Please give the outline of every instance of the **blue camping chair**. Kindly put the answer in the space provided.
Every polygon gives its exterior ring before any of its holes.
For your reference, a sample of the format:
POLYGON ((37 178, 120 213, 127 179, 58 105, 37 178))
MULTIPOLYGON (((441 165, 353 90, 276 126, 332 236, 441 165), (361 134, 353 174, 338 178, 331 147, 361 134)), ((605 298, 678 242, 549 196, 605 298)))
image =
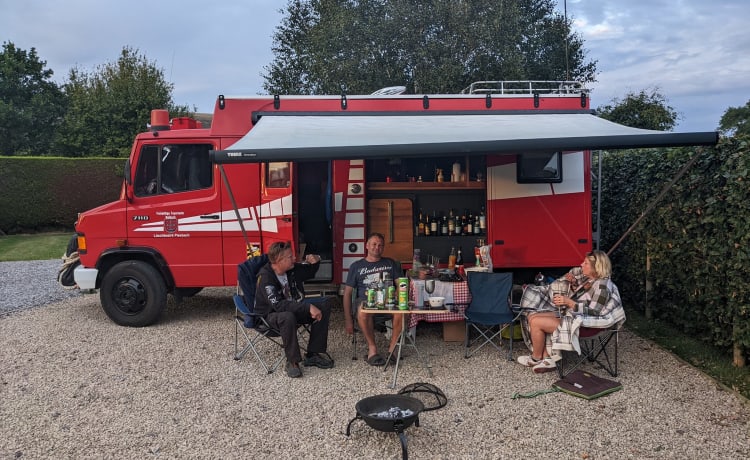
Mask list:
MULTIPOLYGON (((274 372, 284 359, 283 344, 278 331, 270 326, 263 316, 254 312, 258 272, 269 261, 266 254, 254 257, 238 265, 238 293, 233 296, 235 307, 235 343, 234 360, 240 360, 246 354, 251 351, 264 369, 269 374, 274 372), (263 357, 268 354, 258 345, 266 339, 282 350, 282 354, 274 360, 263 357), (245 339, 245 346, 240 347, 241 337, 245 339)), ((299 342, 304 352, 306 340, 302 337, 299 342)), ((307 331, 304 325, 300 325, 301 332, 307 331)))
POLYGON ((510 326, 508 360, 512 360, 513 334, 513 327, 519 320, 520 314, 515 314, 511 307, 510 296, 512 285, 512 273, 507 273, 468 272, 468 286, 472 299, 464 314, 466 324, 465 347, 465 358, 469 357, 487 344, 494 346, 497 350, 501 352, 502 331, 510 326), (479 334, 472 339, 473 333, 479 334))

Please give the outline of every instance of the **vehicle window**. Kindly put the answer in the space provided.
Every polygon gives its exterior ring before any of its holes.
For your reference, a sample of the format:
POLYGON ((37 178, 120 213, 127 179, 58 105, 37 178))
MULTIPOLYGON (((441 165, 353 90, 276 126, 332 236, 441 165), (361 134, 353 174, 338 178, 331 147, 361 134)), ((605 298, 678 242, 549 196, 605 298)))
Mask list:
POLYGON ((290 162, 269 162, 266 169, 267 172, 266 183, 268 187, 277 188, 285 188, 290 186, 290 162))
POLYGON ((213 147, 208 144, 174 144, 161 146, 153 145, 144 146, 141 152, 134 182, 136 196, 147 196, 170 193, 176 193, 207 188, 212 186, 212 166, 207 152, 213 147))
POLYGON ((517 156, 517 179, 518 183, 557 183, 562 182, 562 152, 526 152, 517 156))

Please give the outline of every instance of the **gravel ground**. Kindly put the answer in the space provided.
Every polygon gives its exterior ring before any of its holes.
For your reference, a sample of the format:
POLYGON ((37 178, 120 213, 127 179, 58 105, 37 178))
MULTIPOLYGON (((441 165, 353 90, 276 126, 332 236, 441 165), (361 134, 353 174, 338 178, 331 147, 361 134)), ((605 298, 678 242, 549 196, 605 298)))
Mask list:
MULTIPOLYGON (((20 276, 24 292, 47 286, 48 271, 54 277, 56 262, 0 264, 3 280, 2 311, 14 311, 0 319, 0 458, 295 458, 401 458, 400 445, 396 434, 376 432, 359 419, 352 424, 351 437, 344 436, 347 424, 355 415, 355 403, 366 396, 394 393, 387 386, 393 374, 367 365, 362 359, 351 361, 351 341, 344 333, 341 311, 335 312, 329 336, 329 351, 337 361, 334 370, 304 369, 304 378, 291 380, 280 370, 268 376, 250 356, 238 362, 232 359, 234 332, 231 289, 209 289, 177 306, 170 303, 160 324, 138 329, 115 326, 103 313, 96 294, 8 292, 8 280, 21 273, 38 273, 36 277, 20 276), (46 308, 18 308, 45 304, 46 308)), ((414 382, 429 382, 441 388, 449 399, 445 408, 420 414, 420 426, 406 429, 410 459, 566 458, 570 459, 641 458, 750 458, 750 407, 745 400, 657 346, 626 331, 620 335, 620 374, 623 390, 589 402, 561 393, 544 394, 530 399, 511 399, 512 393, 547 389, 557 379, 553 373, 537 375, 487 349, 464 360, 461 345, 442 341, 440 325, 419 324, 417 339, 420 350, 427 353, 435 375, 430 379, 413 353, 402 362, 397 389, 414 382)), ((587 366, 599 376, 606 373, 587 366)))

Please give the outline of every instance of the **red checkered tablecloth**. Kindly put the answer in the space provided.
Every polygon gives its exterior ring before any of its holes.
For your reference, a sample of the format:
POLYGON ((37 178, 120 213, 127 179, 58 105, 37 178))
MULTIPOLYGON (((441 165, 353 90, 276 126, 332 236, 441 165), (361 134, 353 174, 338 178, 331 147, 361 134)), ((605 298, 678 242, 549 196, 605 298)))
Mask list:
MULTIPOLYGON (((435 322, 444 322, 459 321, 464 319, 464 312, 466 308, 471 301, 471 297, 467 281, 453 282, 443 282, 435 280, 436 288, 432 296, 441 296, 446 297, 446 302, 456 303, 457 311, 431 314, 410 315, 408 327, 413 329, 420 321, 435 322)), ((410 282, 410 299, 414 302, 416 306, 422 305, 427 296, 424 290, 424 280, 412 279, 410 282)))

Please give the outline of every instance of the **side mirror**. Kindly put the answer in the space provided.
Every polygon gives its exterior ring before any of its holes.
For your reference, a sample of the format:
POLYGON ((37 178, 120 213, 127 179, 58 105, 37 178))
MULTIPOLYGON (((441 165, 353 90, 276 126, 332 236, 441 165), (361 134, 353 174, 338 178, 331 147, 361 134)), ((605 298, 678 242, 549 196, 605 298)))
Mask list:
POLYGON ((127 185, 132 185, 132 181, 130 164, 130 160, 128 158, 125 163, 124 170, 124 175, 125 181, 127 185))
POLYGON ((133 195, 132 180, 130 164, 130 160, 128 158, 125 163, 124 169, 123 174, 124 172, 124 194, 126 199, 128 203, 132 203, 133 195))

